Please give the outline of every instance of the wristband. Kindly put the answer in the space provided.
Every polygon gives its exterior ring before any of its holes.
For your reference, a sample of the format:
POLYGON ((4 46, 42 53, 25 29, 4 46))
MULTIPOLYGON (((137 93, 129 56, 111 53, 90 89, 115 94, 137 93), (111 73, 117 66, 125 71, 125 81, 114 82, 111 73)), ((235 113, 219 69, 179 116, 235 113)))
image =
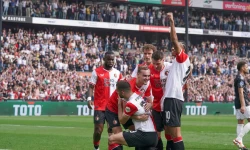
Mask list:
POLYGON ((87 101, 91 101, 92 99, 93 98, 89 97, 88 96, 87 101))

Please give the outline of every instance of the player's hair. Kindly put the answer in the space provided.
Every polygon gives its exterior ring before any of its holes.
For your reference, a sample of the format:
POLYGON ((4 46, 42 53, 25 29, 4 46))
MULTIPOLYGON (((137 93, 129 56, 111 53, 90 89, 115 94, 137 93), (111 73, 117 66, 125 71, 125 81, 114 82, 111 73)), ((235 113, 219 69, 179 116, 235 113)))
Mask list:
POLYGON ((246 64, 248 64, 244 61, 240 61, 237 65, 237 69, 239 72, 241 68, 246 64))
POLYGON ((144 65, 140 65, 139 64, 137 73, 141 73, 142 70, 149 70, 148 66, 144 65))
POLYGON ((156 47, 154 45, 150 44, 145 44, 143 47, 143 51, 152 49, 154 53, 155 50, 156 52, 156 47))
POLYGON ((130 82, 128 82, 124 80, 121 80, 117 82, 116 86, 118 91, 122 91, 120 90, 127 91, 131 91, 131 87, 129 83, 130 82))
POLYGON ((108 55, 114 55, 114 52, 110 51, 107 51, 104 56, 106 57, 108 55))
POLYGON ((164 56, 163 52, 159 51, 155 51, 152 55, 152 59, 157 60, 161 60, 165 57, 164 56))

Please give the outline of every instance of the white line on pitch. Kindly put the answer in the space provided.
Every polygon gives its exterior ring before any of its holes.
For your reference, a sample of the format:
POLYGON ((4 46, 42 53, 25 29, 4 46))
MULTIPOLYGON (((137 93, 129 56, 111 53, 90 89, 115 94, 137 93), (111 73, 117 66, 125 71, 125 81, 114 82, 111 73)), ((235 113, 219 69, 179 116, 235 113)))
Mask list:
MULTIPOLYGON (((27 125, 23 125, 9 124, 0 124, 0 126, 11 126, 16 127, 14 126, 22 127, 20 126, 28 127, 32 127, 45 128, 66 128, 71 129, 76 127, 68 127, 54 126, 39 126, 27 125)), ((1 148, 0 150, 2 150, 1 148)))

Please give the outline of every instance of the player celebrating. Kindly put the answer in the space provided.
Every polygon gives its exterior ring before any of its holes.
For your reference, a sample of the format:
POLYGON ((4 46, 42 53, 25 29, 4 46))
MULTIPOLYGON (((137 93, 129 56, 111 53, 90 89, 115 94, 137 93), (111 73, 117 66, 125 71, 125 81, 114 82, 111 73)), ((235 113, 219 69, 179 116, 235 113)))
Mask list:
POLYGON ((248 133, 250 129, 250 110, 248 94, 245 77, 248 72, 248 66, 246 62, 240 62, 237 64, 238 74, 234 81, 235 99, 236 118, 238 120, 237 129, 237 137, 233 142, 238 148, 242 150, 246 150, 246 148, 243 143, 242 140, 242 139, 246 133, 248 133), (248 121, 248 122, 244 127, 244 119, 247 119, 248 121))
POLYGON ((136 67, 132 73, 131 76, 132 78, 136 77, 138 69, 138 66, 144 65, 148 66, 152 65, 152 61, 151 58, 154 51, 156 51, 156 47, 151 44, 145 44, 143 48, 143 58, 144 62, 141 64, 136 66, 136 67))
POLYGON ((154 98, 153 103, 152 114, 155 122, 158 135, 158 139, 157 150, 163 150, 163 144, 161 138, 161 130, 162 132, 164 128, 163 117, 162 119, 163 113, 163 102, 161 105, 161 100, 163 95, 163 91, 165 87, 166 82, 169 70, 172 64, 167 62, 164 62, 164 54, 160 51, 155 51, 152 55, 152 62, 153 66, 150 67, 150 72, 151 76, 150 77, 150 81, 152 88, 152 93, 154 98))
MULTIPOLYGON (((147 99, 148 102, 146 106, 145 104, 145 110, 148 111, 149 111, 152 105, 151 92, 151 86, 149 81, 150 75, 150 71, 148 67, 146 66, 139 66, 138 69, 137 78, 134 78, 129 81, 130 86, 132 91, 141 94, 139 95, 147 99)), ((112 129, 112 133, 118 133, 122 131, 118 117, 118 99, 119 97, 117 92, 115 91, 110 98, 110 99, 107 104, 106 111, 107 122, 108 122, 110 129, 112 129)), ((134 128, 132 120, 130 120, 123 125, 125 129, 135 130, 134 129, 134 128)), ((141 116, 133 116, 134 119, 138 119, 139 120, 145 118, 145 116, 143 115, 141 116)))
MULTIPOLYGON (((109 143, 111 144, 113 143, 117 143, 131 147, 138 147, 139 150, 153 150, 157 143, 157 134, 156 132, 154 123, 151 117, 148 117, 148 119, 144 121, 143 121, 132 119, 135 126, 135 131, 131 132, 122 132, 115 134, 111 135, 109 138, 109 143)), ((118 113, 119 121, 123 124, 127 122, 133 115, 141 115, 146 113, 144 107, 146 103, 142 97, 136 93, 133 93, 130 84, 126 81, 119 81, 117 84, 117 89, 116 89, 119 96, 121 98, 125 99, 127 102, 124 109, 121 105, 122 101, 120 98, 118 101, 118 113)))
POLYGON ((181 116, 183 103, 184 99, 182 90, 183 86, 186 82, 188 77, 189 77, 191 71, 190 67, 190 63, 188 55, 184 52, 184 47, 180 42, 179 44, 175 28, 173 16, 173 13, 167 13, 168 18, 169 18, 171 30, 170 35, 175 51, 173 51, 175 58, 172 62, 172 65, 168 74, 168 78, 166 84, 163 99, 162 99, 164 103, 163 102, 164 113, 163 113, 165 121, 164 120, 165 128, 165 132, 170 134, 166 136, 167 140, 172 140, 173 142, 170 146, 166 146, 169 147, 175 150, 184 150, 184 143, 182 139, 181 132, 181 116))
POLYGON ((106 117, 105 115, 105 111, 106 105, 111 95, 115 90, 117 81, 121 79, 122 77, 121 73, 117 70, 118 69, 113 68, 114 64, 114 60, 115 56, 113 52, 106 52, 104 58, 104 65, 95 69, 92 73, 92 75, 90 81, 90 85, 88 101, 88 106, 91 110, 94 102, 94 127, 93 142, 95 150, 99 150, 99 146, 102 132, 103 132, 104 125, 106 117), (94 101, 92 101, 93 93, 93 89, 94 91, 94 101))

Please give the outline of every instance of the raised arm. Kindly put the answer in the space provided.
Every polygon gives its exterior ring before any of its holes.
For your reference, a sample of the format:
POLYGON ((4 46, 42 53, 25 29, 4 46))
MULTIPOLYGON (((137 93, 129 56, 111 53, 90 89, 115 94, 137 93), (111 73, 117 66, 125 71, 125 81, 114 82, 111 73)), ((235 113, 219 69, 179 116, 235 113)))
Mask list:
POLYGON ((173 17, 173 13, 169 12, 171 13, 167 13, 167 17, 169 18, 171 31, 170 32, 170 36, 171 42, 172 42, 175 49, 176 54, 179 54, 181 51, 182 50, 180 46, 176 32, 175 25, 173 17))

